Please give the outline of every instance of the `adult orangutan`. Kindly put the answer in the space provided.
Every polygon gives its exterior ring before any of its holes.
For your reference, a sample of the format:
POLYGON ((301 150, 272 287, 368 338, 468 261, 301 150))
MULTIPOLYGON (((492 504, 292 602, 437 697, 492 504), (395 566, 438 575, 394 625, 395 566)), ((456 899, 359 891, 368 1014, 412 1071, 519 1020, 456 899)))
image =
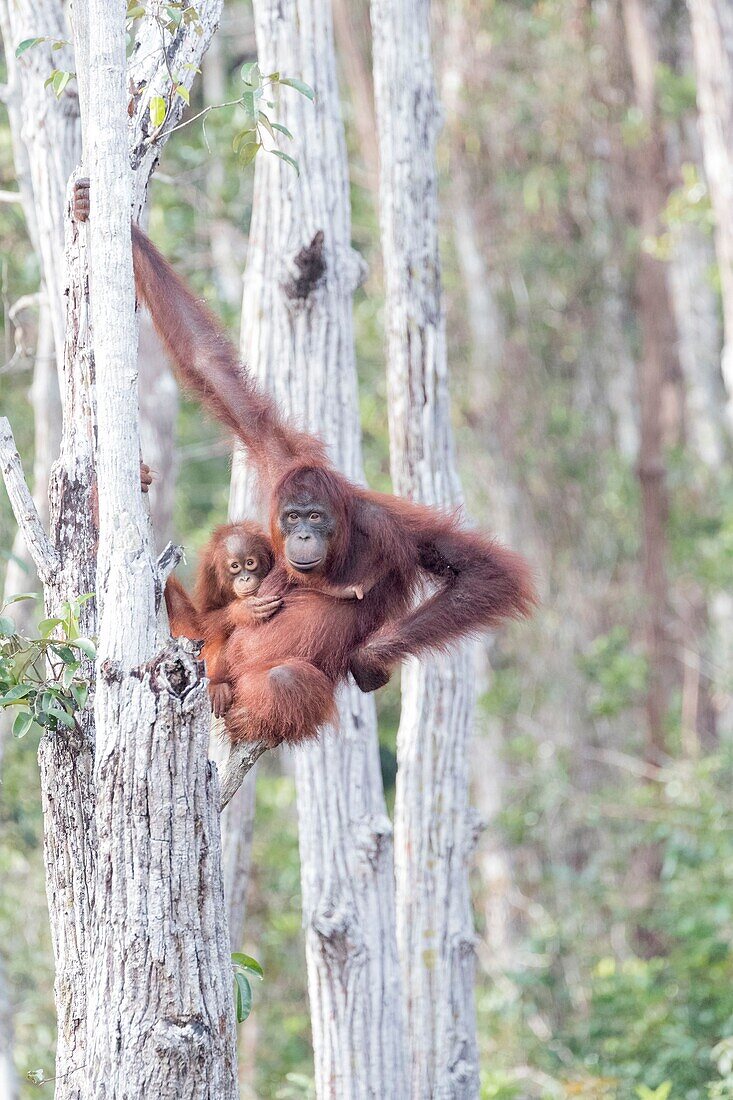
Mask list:
MULTIPOLYGON (((316 736, 320 726, 334 716, 334 686, 351 672, 362 691, 372 691, 387 683, 392 670, 404 657, 446 647, 458 638, 529 614, 536 598, 529 570, 522 558, 483 534, 462 528, 456 516, 394 496, 372 492, 349 481, 328 462, 322 441, 288 423, 269 396, 256 385, 211 313, 192 295, 140 228, 132 226, 135 284, 185 385, 242 441, 257 472, 270 512, 270 531, 276 560, 259 593, 283 596, 283 607, 265 623, 235 627, 217 664, 215 682, 228 685, 233 697, 226 721, 230 738, 292 743, 316 736), (364 585, 363 601, 333 598, 326 588, 364 585), (435 591, 415 606, 414 600, 425 581, 434 583, 435 591)), ((90 211, 87 181, 76 186, 76 214, 83 221, 90 211)), ((231 612, 237 620, 237 602, 231 612)))

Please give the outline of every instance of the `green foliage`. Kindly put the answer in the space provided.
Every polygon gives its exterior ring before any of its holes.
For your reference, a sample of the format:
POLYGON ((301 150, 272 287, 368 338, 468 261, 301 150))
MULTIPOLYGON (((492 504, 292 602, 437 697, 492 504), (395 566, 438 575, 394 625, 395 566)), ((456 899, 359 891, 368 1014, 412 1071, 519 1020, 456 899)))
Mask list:
POLYGON ((63 605, 59 616, 42 620, 38 625, 39 637, 26 638, 17 633, 13 619, 4 612, 20 601, 36 598, 34 593, 13 596, 0 610, 0 709, 16 711, 12 729, 15 737, 24 737, 33 727, 44 728, 54 732, 62 728, 76 730, 76 715, 86 704, 88 689, 88 666, 84 663, 95 658, 95 647, 93 642, 79 634, 79 617, 82 604, 94 596, 88 594, 63 605))
POLYGON ((590 713, 597 717, 614 717, 635 704, 639 704, 646 681, 647 667, 644 655, 631 646, 628 630, 622 626, 617 626, 607 634, 595 639, 586 654, 579 659, 580 666, 591 685, 590 713))
POLYGON ((245 116, 245 123, 234 136, 232 146, 242 166, 250 164, 262 148, 291 166, 299 174, 298 163, 292 156, 277 147, 276 132, 292 140, 293 136, 285 126, 271 120, 263 109, 263 104, 271 109, 276 107, 275 99, 265 99, 266 92, 275 97, 280 86, 292 88, 312 101, 315 97, 312 88, 304 82, 294 78, 281 76, 278 71, 263 76, 257 63, 253 61, 243 64, 240 73, 244 89, 238 102, 245 116), (268 147, 265 141, 265 132, 274 144, 268 147))
POLYGON ((234 977, 236 1018, 238 1023, 244 1022, 250 1014, 252 1006, 252 992, 250 980, 250 976, 256 976, 261 980, 265 977, 262 968, 256 960, 250 956, 240 952, 234 952, 232 958, 234 977))

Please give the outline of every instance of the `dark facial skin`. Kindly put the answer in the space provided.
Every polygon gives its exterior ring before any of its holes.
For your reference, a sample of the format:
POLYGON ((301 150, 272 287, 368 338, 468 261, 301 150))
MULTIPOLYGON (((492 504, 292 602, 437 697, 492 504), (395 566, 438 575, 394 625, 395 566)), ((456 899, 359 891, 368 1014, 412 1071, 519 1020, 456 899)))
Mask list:
POLYGON ((225 545, 226 560, 225 567, 231 580, 234 596, 238 598, 246 598, 256 594, 263 578, 269 570, 268 563, 262 559, 256 551, 251 551, 237 539, 231 537, 225 545))
POLYGON ((293 501, 284 503, 279 516, 279 524, 284 540, 285 556, 291 568, 302 574, 321 572, 327 563, 330 542, 335 530, 335 521, 329 509, 319 501, 310 501, 300 502, 293 501))

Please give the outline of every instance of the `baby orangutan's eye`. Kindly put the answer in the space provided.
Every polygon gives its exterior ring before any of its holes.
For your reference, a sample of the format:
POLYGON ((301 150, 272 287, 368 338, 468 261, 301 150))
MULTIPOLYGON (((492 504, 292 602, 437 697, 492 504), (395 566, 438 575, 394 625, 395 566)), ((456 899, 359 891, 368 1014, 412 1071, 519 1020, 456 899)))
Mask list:
POLYGON ((257 561, 253 558, 248 558, 245 563, 245 567, 249 570, 254 570, 257 566, 257 561))
POLYGON ((230 572, 235 574, 241 572, 241 565, 238 561, 234 561, 230 563, 229 569, 230 567, 230 572))

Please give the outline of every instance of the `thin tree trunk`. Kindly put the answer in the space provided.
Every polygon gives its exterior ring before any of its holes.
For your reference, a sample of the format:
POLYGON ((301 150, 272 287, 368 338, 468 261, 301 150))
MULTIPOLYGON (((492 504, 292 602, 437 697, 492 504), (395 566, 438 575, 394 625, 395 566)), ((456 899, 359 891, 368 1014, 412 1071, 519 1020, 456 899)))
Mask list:
POLYGON ((728 417, 733 418, 733 9, 727 0, 688 0, 697 75, 697 93, 700 131, 705 169, 715 218, 715 237, 721 284, 724 325, 724 343, 722 366, 728 397, 728 417))
MULTIPOLYGON (((465 644, 447 655, 406 664, 402 678, 402 714, 399 728, 395 837, 398 943, 403 971, 408 1030, 410 1097, 475 1097, 479 1091, 474 999, 475 941, 467 871, 477 836, 476 821, 469 808, 467 750, 472 732, 475 689, 473 645, 465 644)), ((431 64, 429 0, 372 0, 374 75, 380 155, 380 208, 385 271, 388 356, 388 401, 393 483, 398 493, 442 507, 457 507, 462 501, 451 436, 444 321, 441 294, 435 147, 440 120, 431 64)))
MULTIPOLYGON (((315 105, 284 89, 278 118, 295 134, 293 154, 299 161, 300 175, 274 158, 259 155, 256 171, 254 207, 245 280, 243 345, 246 360, 257 377, 271 388, 280 405, 329 442, 333 459, 350 477, 362 477, 351 298, 362 269, 350 246, 350 217, 345 148, 336 78, 330 6, 313 0, 255 0, 254 9, 261 71, 277 70, 309 82, 316 91, 315 105), (325 266, 323 277, 292 294, 292 283, 301 250, 319 255, 325 266)), ((314 1048, 316 1092, 320 1099, 404 1098, 403 1033, 395 936, 391 828, 383 798, 373 701, 351 686, 340 691, 340 731, 325 730, 320 741, 295 754, 306 953, 314 1048)))
POLYGON ((148 312, 141 310, 139 327, 138 358, 141 452, 144 460, 152 469, 154 478, 149 494, 151 511, 157 548, 162 549, 172 537, 175 494, 178 469, 176 442, 176 430, 179 404, 177 384, 169 365, 166 352, 152 325, 148 312))
MULTIPOLYGON (((675 349, 677 337, 669 298, 665 265, 642 246, 637 259, 636 288, 642 346, 637 366, 640 410, 640 441, 638 471, 642 497, 643 537, 643 583, 646 614, 646 643, 648 659, 648 681, 646 701, 648 753, 650 760, 658 762, 665 750, 665 724, 677 669, 669 629, 669 588, 666 559, 668 501, 665 480, 665 429, 678 418, 670 410, 670 377, 678 372, 675 349)), ((630 153, 632 200, 635 206, 637 225, 642 241, 657 236, 667 193, 664 140, 655 100, 656 56, 643 0, 622 0, 623 19, 636 103, 648 128, 648 136, 630 153)))
POLYGON ((52 40, 68 40, 68 29, 61 0, 2 0, 0 14, 6 56, 16 90, 14 109, 20 115, 20 135, 27 155, 37 231, 37 246, 40 253, 48 298, 59 376, 63 373, 65 307, 64 226, 64 198, 69 175, 81 158, 81 138, 78 95, 75 82, 71 80, 58 101, 50 88, 44 86, 46 79, 54 68, 74 71, 75 63, 70 46, 52 51, 52 40), (25 51, 19 59, 15 59, 15 49, 20 42, 35 36, 44 36, 48 40, 25 51))
MULTIPOLYGON (((29 396, 34 418, 34 461, 32 479, 32 494, 43 525, 47 529, 49 518, 48 488, 52 465, 59 453, 61 429, 61 407, 49 307, 42 297, 39 314, 37 342, 32 383, 29 396)), ((12 548, 12 557, 8 563, 4 581, 4 599, 15 593, 34 590, 37 581, 32 560, 25 544, 22 532, 18 530, 12 548)), ((20 633, 30 627, 31 620, 37 615, 37 609, 32 602, 17 604, 12 615, 20 633)))

